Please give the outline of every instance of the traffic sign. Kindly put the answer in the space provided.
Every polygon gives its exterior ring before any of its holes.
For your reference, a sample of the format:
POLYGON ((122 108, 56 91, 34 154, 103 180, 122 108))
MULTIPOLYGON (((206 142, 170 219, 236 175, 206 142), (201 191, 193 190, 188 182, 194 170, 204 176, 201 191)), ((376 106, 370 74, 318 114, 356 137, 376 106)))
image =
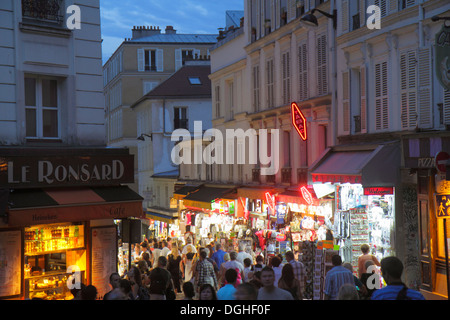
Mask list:
POLYGON ((437 218, 446 218, 450 217, 450 194, 446 194, 442 195, 443 194, 440 194, 436 195, 436 212, 437 218))
POLYGON ((304 142, 307 140, 307 124, 306 119, 298 106, 294 101, 291 105, 291 109, 292 123, 298 133, 304 142))
POLYGON ((446 171, 446 164, 448 159, 450 159, 450 155, 446 152, 440 151, 442 152, 438 152, 435 157, 435 163, 436 167, 440 172, 445 173, 446 171))

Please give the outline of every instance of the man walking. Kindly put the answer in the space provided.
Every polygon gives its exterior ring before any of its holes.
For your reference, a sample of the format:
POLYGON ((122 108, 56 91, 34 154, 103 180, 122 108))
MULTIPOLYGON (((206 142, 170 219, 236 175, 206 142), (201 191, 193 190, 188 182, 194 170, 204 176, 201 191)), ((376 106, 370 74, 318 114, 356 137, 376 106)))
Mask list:
POLYGON ((300 287, 299 289, 300 293, 299 300, 303 300, 303 295, 305 284, 305 268, 302 262, 296 261, 294 255, 292 251, 288 251, 287 253, 286 251, 285 257, 288 263, 292 265, 294 273, 295 278, 298 280, 300 287))
POLYGON ((279 288, 274 285, 275 279, 275 273, 271 267, 264 267, 261 272, 261 283, 263 287, 259 289, 258 293, 257 300, 294 300, 292 294, 286 290, 279 288))
POLYGON ((347 283, 355 285, 353 275, 348 269, 342 266, 342 260, 340 256, 336 254, 332 256, 332 263, 334 267, 326 274, 324 291, 325 295, 325 300, 337 300, 340 287, 344 284, 347 283))
POLYGON ((218 284, 216 275, 214 271, 214 268, 212 263, 208 261, 207 256, 207 252, 204 250, 200 250, 200 259, 197 263, 195 273, 195 278, 197 289, 198 289, 204 284, 211 284, 217 292, 218 284))
POLYGON ((425 300, 424 296, 419 292, 408 288, 401 280, 403 269, 403 265, 401 261, 396 257, 387 257, 381 260, 381 269, 382 275, 384 279, 387 284, 387 286, 381 289, 375 291, 372 295, 371 300, 425 300))

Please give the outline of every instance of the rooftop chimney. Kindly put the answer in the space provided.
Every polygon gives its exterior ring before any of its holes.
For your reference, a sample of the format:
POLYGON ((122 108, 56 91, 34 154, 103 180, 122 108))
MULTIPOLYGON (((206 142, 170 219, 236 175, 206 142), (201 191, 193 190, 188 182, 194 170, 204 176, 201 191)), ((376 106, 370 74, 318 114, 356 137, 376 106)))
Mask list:
POLYGON ((174 26, 166 26, 165 33, 166 34, 176 34, 176 30, 172 27, 174 26))
POLYGON ((132 37, 133 39, 137 39, 146 37, 154 35, 162 33, 160 32, 162 31, 158 28, 160 27, 152 26, 133 26, 132 33, 132 37))

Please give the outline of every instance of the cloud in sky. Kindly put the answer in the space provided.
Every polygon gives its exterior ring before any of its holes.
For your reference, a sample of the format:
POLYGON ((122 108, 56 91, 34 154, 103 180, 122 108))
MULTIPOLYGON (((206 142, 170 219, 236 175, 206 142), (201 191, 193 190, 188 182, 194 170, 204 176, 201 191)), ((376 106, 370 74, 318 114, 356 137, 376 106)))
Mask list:
POLYGON ((159 26, 162 31, 167 25, 171 25, 176 29, 178 33, 197 33, 218 34, 218 28, 225 27, 225 12, 228 10, 243 10, 244 6, 244 0, 129 0, 100 0, 102 37, 103 62, 106 62, 108 58, 112 55, 125 38, 130 38, 132 26, 159 26))

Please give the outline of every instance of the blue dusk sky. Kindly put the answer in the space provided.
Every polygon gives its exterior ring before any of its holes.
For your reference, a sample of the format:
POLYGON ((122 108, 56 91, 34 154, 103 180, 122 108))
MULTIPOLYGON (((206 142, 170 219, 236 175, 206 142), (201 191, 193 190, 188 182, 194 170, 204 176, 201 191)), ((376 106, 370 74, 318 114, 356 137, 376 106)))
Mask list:
POLYGON ((177 33, 188 34, 218 34, 218 28, 225 28, 225 12, 228 10, 244 10, 244 0, 128 0, 100 0, 102 39, 103 39, 102 48, 103 64, 112 55, 125 38, 131 38, 131 29, 135 26, 159 26, 162 32, 164 32, 165 27, 169 25, 173 26, 177 33))

